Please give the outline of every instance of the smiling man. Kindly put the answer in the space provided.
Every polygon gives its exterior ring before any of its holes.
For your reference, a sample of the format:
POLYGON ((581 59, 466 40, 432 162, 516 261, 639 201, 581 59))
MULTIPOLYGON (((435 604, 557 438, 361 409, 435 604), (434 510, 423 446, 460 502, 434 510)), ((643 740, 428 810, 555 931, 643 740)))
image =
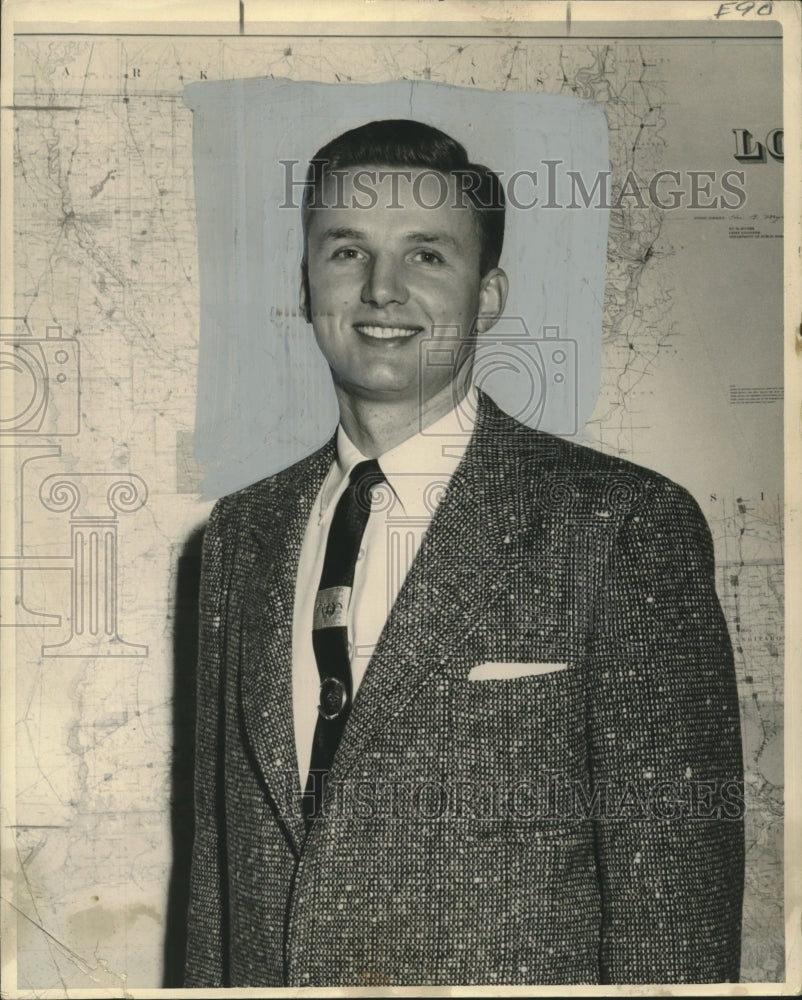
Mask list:
MULTIPOLYGON (((306 253, 301 305, 313 326, 318 345, 331 368, 344 431, 366 456, 380 455, 452 409, 457 401, 453 384, 458 374, 452 366, 422 364, 421 338, 452 337, 457 330, 466 340, 492 327, 505 305, 508 278, 497 265, 503 234, 503 206, 500 185, 484 173, 485 189, 474 196, 492 199, 486 214, 498 247, 487 250, 495 258, 491 267, 483 257, 484 232, 466 191, 465 174, 441 174, 420 166, 391 170, 376 164, 323 173, 323 180, 306 201, 306 253), (312 207, 318 199, 328 208, 312 207), (372 195, 365 204, 365 189, 372 195)), ((466 352, 459 361, 469 365, 472 352, 466 352)))
POLYGON ((730 643, 716 596, 711 537, 698 507, 684 490, 655 473, 522 426, 470 383, 475 342, 503 314, 508 281, 499 264, 505 228, 501 180, 440 130, 412 121, 379 121, 338 136, 312 159, 304 202, 301 306, 331 371, 341 416, 336 434, 317 454, 216 504, 205 536, 198 702, 196 816, 187 986, 322 986, 715 982, 738 979, 743 861, 743 804, 739 717, 730 643))

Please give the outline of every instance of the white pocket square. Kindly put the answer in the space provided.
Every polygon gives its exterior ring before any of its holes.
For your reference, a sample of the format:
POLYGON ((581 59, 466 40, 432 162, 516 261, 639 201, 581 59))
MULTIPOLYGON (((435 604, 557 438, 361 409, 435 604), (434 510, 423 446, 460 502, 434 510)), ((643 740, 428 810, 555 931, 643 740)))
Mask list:
POLYGON ((505 680, 528 676, 535 676, 547 674, 563 670, 569 665, 565 662, 485 662, 472 668, 468 675, 468 681, 505 680))

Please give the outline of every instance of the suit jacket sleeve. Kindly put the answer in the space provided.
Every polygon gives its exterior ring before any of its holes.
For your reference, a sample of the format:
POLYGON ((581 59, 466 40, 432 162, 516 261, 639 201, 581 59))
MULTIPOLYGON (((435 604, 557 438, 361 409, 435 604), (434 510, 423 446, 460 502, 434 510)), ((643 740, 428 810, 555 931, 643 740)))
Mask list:
POLYGON ((185 987, 213 987, 225 985, 224 960, 225 948, 224 809, 220 797, 222 793, 223 729, 222 723, 224 622, 223 513, 225 500, 220 500, 214 507, 204 534, 200 594, 200 617, 195 764, 195 830, 191 874, 185 987))
POLYGON ((594 793, 604 795, 605 813, 594 823, 603 912, 599 962, 602 983, 696 983, 738 980, 743 882, 743 783, 739 712, 731 645, 715 590, 712 538, 700 509, 686 491, 664 480, 625 521, 614 544, 593 616, 588 677, 588 741, 594 793))

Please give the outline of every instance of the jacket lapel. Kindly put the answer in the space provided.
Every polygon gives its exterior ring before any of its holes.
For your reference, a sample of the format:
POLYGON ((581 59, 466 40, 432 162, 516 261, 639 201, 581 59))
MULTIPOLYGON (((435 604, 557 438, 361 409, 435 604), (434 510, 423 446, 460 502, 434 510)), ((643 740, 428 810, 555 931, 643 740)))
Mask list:
MULTIPOLYGON (((544 530, 543 521, 530 521, 529 507, 522 507, 519 478, 523 472, 531 478, 533 463, 541 464, 551 453, 550 438, 541 436, 534 450, 522 453, 513 439, 516 422, 503 413, 482 393, 474 435, 437 509, 382 632, 359 689, 332 768, 331 779, 344 777, 370 739, 388 721, 388 706, 393 706, 392 715, 402 710, 423 683, 448 660, 451 651, 487 619, 489 609, 507 593, 517 560, 519 536, 544 530)), ((532 442, 531 432, 527 432, 526 442, 532 442)))
POLYGON ((284 824, 297 854, 306 833, 300 810, 301 793, 295 742, 292 685, 292 631, 296 576, 302 540, 314 501, 334 457, 333 438, 323 449, 286 473, 252 514, 251 543, 247 548, 250 565, 243 597, 240 642, 240 680, 239 695, 247 738, 276 812, 284 824))

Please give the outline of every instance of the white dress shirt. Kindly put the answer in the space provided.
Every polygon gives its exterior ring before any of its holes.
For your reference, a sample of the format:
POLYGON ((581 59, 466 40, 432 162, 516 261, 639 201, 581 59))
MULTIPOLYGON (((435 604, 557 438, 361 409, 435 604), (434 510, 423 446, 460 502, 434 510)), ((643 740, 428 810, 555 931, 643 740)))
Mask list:
MULTIPOLYGON (((462 402, 430 426, 380 456, 378 462, 388 484, 376 487, 356 566, 347 623, 354 696, 363 677, 376 644, 441 497, 465 451, 473 431, 477 402, 476 390, 472 387, 462 402)), ((351 470, 365 458, 339 425, 337 433, 337 455, 315 501, 302 542, 296 584, 293 622, 292 653, 294 725, 301 789, 305 787, 318 711, 319 676, 312 641, 313 610, 323 565, 328 534, 336 505, 346 488, 351 470)))

